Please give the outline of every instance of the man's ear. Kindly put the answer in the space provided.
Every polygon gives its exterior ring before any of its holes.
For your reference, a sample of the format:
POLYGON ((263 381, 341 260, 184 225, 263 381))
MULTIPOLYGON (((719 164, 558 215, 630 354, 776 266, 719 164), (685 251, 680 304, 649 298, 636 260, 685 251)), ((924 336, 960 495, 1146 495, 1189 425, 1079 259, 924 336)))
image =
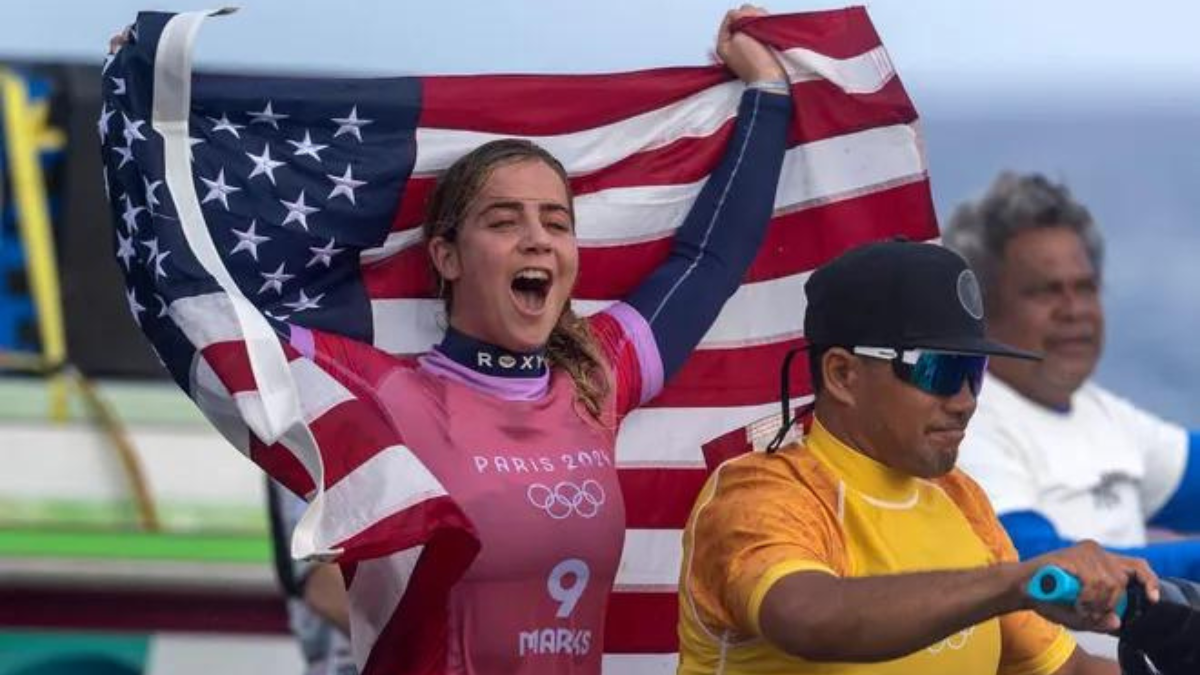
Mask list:
POLYGON ((435 236, 430 241, 427 248, 431 261, 441 278, 447 282, 456 281, 462 274, 461 260, 455 243, 440 236, 435 236))
POLYGON ((861 378, 861 364, 858 358, 842 347, 833 347, 824 352, 820 366, 823 377, 824 393, 842 405, 852 407, 856 404, 857 388, 861 378))

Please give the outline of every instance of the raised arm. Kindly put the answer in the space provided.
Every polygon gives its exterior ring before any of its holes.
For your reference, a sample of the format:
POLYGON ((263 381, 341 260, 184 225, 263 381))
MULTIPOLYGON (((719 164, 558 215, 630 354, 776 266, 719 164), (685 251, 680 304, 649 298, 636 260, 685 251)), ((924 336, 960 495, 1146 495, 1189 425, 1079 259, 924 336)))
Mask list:
POLYGON ((719 58, 748 85, 740 104, 736 128, 718 167, 710 176, 677 234, 668 260, 624 300, 647 322, 662 361, 662 373, 668 378, 675 373, 715 320, 726 300, 734 293, 763 240, 773 209, 775 192, 784 154, 792 104, 783 69, 768 49, 749 36, 730 30, 735 21, 764 14, 761 10, 745 6, 726 15, 716 43, 719 58))

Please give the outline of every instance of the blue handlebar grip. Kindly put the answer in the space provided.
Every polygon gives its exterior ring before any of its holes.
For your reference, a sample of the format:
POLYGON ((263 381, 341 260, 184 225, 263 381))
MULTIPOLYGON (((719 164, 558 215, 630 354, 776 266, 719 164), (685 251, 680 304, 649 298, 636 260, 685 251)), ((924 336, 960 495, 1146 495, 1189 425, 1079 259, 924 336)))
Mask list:
MULTIPOLYGON (((1081 585, 1077 577, 1056 565, 1046 565, 1038 570, 1029 581, 1026 588, 1027 594, 1033 599, 1043 603, 1074 604, 1078 599, 1081 585)), ((1123 593, 1115 609, 1117 616, 1123 617, 1128 604, 1126 595, 1123 593)))

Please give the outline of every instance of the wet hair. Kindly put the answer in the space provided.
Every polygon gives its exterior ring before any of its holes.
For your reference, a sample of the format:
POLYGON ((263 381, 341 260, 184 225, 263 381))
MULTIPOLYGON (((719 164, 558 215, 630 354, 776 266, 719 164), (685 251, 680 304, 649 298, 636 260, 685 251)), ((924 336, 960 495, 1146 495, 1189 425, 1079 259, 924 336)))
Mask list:
POLYGON ((1064 227, 1076 233, 1083 243, 1096 274, 1101 274, 1104 250, 1103 239, 1087 208, 1075 200, 1065 184, 1055 183, 1038 173, 1022 174, 1006 171, 997 177, 984 195, 977 200, 964 202, 955 210, 943 235, 945 245, 961 254, 980 279, 985 301, 992 298, 997 269, 1002 260, 1008 242, 1022 232, 1041 228, 1064 227))
MULTIPOLYGON (((440 178, 431 196, 423 229, 423 239, 427 243, 438 237, 454 243, 468 210, 495 169, 506 165, 531 161, 540 162, 552 169, 561 179, 566 190, 571 216, 574 221, 573 198, 567 172, 556 158, 540 146, 523 139, 501 139, 484 144, 456 161, 440 178)), ((568 301, 551 333, 545 350, 549 365, 565 370, 575 385, 576 396, 594 419, 600 419, 603 402, 609 394, 610 386, 599 349, 588 323, 573 312, 568 301)), ((432 271, 438 297, 444 300, 448 315, 453 303, 452 289, 434 267, 432 271)))

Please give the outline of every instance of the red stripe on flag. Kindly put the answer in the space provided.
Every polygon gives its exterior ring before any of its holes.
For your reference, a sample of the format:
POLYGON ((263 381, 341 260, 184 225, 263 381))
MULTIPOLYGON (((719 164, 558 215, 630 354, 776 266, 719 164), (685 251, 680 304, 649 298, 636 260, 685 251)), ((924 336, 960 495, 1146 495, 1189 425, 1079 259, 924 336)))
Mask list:
MULTIPOLYGON (((447 528, 434 532, 428 540, 398 605, 372 645, 361 675, 439 675, 450 672, 448 647, 450 643, 449 592, 478 552, 479 546, 473 532, 447 528)), ((426 502, 413 510, 441 511, 445 514, 457 513, 449 499, 426 502)), ((432 514, 416 514, 415 521, 433 520, 432 514)), ((403 517, 390 520, 408 520, 406 511, 403 517)))
POLYGON ((428 176, 417 176, 409 179, 404 187, 399 204, 392 222, 391 231, 396 232, 415 227, 424 222, 428 208, 428 201, 437 183, 437 178, 428 176))
POLYGON ((857 132, 873 128, 912 123, 919 117, 897 76, 893 76, 877 92, 849 95, 827 80, 815 80, 793 84, 794 116, 790 131, 790 146, 857 132))
MULTIPOLYGON (((859 245, 901 235, 917 240, 926 240, 939 236, 927 179, 864 196, 797 211, 773 218, 754 262, 742 282, 751 283, 780 278, 814 269, 827 260, 859 245), (887 221, 873 216, 879 213, 893 214, 887 221)), ((587 247, 580 250, 580 273, 573 296, 580 299, 603 299, 624 297, 629 294, 656 269, 669 255, 673 241, 672 235, 644 243, 605 247, 587 247)), ((398 269, 388 277, 395 285, 381 291, 417 290, 415 283, 405 288, 400 285, 400 273, 398 269)))
POLYGON ((250 459, 278 482, 298 496, 305 497, 315 489, 315 483, 305 467, 293 453, 281 444, 277 443, 268 446, 260 439, 251 434, 250 443, 250 459))
POLYGON ((880 41, 863 7, 851 7, 844 9, 806 12, 801 16, 776 15, 768 18, 747 20, 735 27, 779 49, 803 47, 837 59, 850 58, 881 45, 880 41))
POLYGON ((680 529, 684 527, 696 497, 703 486, 708 474, 704 468, 618 468, 618 477, 625 503, 627 518, 627 527, 641 529, 680 529))
POLYGON ((254 377, 245 343, 239 340, 232 340, 210 344, 201 350, 201 356, 209 365, 231 396, 240 393, 256 391, 254 377))
POLYGON ((672 653, 678 651, 678 640, 676 630, 678 619, 678 600, 676 592, 618 591, 610 594, 607 612, 604 649, 605 653, 645 654, 672 653))
POLYGON ((559 135, 604 125, 665 106, 733 77, 722 67, 688 67, 657 69, 615 74, 579 75, 521 75, 435 76, 422 78, 422 107, 419 126, 427 128, 458 129, 514 135, 559 135), (464 106, 463 101, 472 101, 474 105, 464 106))
MULTIPOLYGON (((801 337, 762 345, 722 349, 702 349, 693 353, 659 396, 648 403, 646 407, 721 407, 764 404, 780 400, 780 368, 788 349, 805 344, 801 337), (713 386, 713 382, 719 382, 721 386, 713 386)), ((801 353, 793 361, 790 383, 793 396, 809 393, 811 388, 806 355, 801 353)), ((791 311, 785 307, 779 307, 775 311, 791 311)))
POLYGON ((470 548, 461 552, 465 559, 456 559, 457 563, 463 565, 455 579, 464 571, 479 550, 476 530, 451 497, 443 495, 423 500, 374 522, 370 526, 345 540, 334 546, 348 552, 338 562, 344 564, 382 557, 420 545, 433 548, 432 538, 444 534, 456 537, 461 535, 473 542, 470 548))
POLYGON ((325 472, 325 486, 329 488, 388 446, 398 445, 402 440, 391 424, 381 417, 382 412, 359 400, 355 399, 338 404, 310 424, 314 437, 324 440, 320 445, 325 472))
POLYGON ((903 235, 920 242, 940 236, 927 180, 921 180, 863 196, 796 211, 773 218, 758 254, 742 283, 748 283, 776 279, 811 270, 848 250, 864 244, 903 235), (876 217, 881 213, 889 214, 888 219, 876 217))
POLYGON ((361 277, 368 297, 373 299, 428 298, 433 297, 434 285, 432 272, 429 266, 429 259, 424 246, 414 245, 404 249, 383 260, 362 265, 361 270, 361 277))

